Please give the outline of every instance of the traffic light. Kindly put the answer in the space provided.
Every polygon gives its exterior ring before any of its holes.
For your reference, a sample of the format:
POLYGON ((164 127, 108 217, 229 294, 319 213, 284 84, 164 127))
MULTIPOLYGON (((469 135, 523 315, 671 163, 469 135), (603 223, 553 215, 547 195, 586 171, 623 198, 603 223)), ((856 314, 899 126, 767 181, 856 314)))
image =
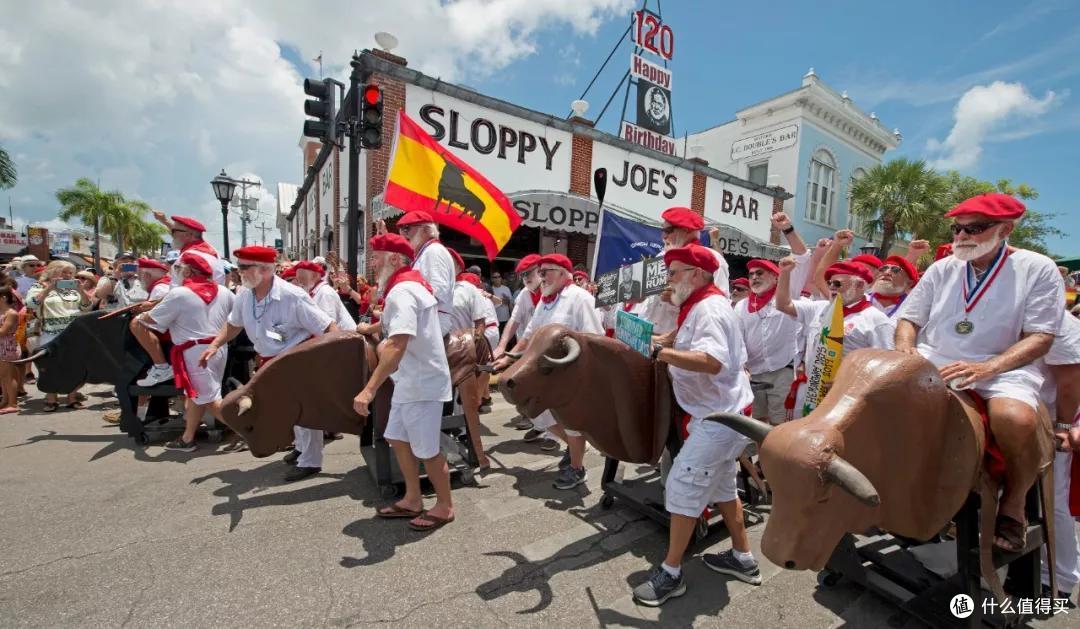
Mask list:
POLYGON ((361 94, 361 110, 359 134, 361 146, 368 149, 376 149, 381 146, 383 109, 383 98, 381 88, 374 84, 369 84, 362 87, 361 94))
POLYGON ((336 113, 335 88, 334 82, 330 79, 319 80, 305 79, 304 84, 305 94, 312 97, 305 101, 304 110, 306 115, 315 117, 317 120, 305 120, 303 130, 304 136, 319 138, 323 141, 330 144, 336 143, 337 130, 336 125, 336 113))

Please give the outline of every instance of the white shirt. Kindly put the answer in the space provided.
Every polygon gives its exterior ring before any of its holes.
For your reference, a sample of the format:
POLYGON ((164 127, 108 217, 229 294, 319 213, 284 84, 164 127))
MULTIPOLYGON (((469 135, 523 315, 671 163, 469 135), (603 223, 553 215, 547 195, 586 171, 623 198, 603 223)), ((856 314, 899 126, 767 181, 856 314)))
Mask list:
POLYGON ((357 322, 353 320, 340 298, 336 290, 324 282, 320 282, 315 288, 311 298, 321 310, 333 319, 342 330, 352 330, 356 328, 357 322))
POLYGON ((717 259, 719 263, 719 267, 714 273, 714 284, 723 291, 725 295, 729 295, 729 266, 723 254, 711 248, 707 248, 717 259))
POLYGON ((526 339, 542 326, 549 324, 561 324, 578 332, 604 335, 602 324, 594 306, 595 298, 587 291, 569 282, 562 290, 559 296, 552 303, 539 302, 528 325, 519 337, 526 339))
POLYGON ((453 303, 451 314, 451 325, 450 330, 474 330, 476 326, 475 321, 484 319, 482 302, 487 300, 475 286, 467 282, 457 281, 454 286, 453 303))
MULTIPOLYGON (((213 275, 214 281, 220 285, 224 285, 225 279, 224 261, 215 255, 193 248, 189 248, 182 253, 192 253, 203 257, 210 265, 213 275)), ((183 278, 174 274, 171 280, 173 286, 181 285, 183 278)))
POLYGON ((138 279, 133 277, 127 280, 129 286, 125 286, 124 281, 110 276, 105 276, 99 279, 97 286, 109 290, 114 301, 107 298, 101 306, 101 310, 109 311, 129 306, 147 299, 148 295, 138 279))
POLYGON ((867 296, 873 306, 880 311, 891 317, 896 315, 899 311, 904 301, 906 301, 906 297, 901 297, 899 301, 889 304, 884 303, 878 300, 878 295, 874 293, 867 294, 867 296))
POLYGON ((506 322, 510 317, 511 307, 511 303, 514 299, 511 290, 505 285, 500 286, 493 286, 491 292, 494 295, 502 299, 502 304, 495 307, 497 318, 499 322, 506 322))
POLYGON ((746 297, 733 307, 737 317, 746 347, 747 355, 747 369, 754 375, 775 371, 791 364, 796 357, 799 345, 798 337, 801 326, 798 321, 775 308, 775 296, 765 305, 752 314, 749 310, 750 297, 746 297))
MULTIPOLYGON (((665 334, 674 330, 677 322, 679 307, 670 303, 664 302, 659 294, 646 297, 640 304, 640 314, 636 312, 632 313, 652 323, 654 334, 665 334)), ((727 293, 728 289, 725 285, 721 290, 727 293)))
POLYGON ((268 293, 261 304, 256 304, 253 291, 242 287, 238 290, 228 321, 231 326, 244 327, 258 354, 265 357, 272 357, 313 336, 320 336, 333 320, 320 309, 303 289, 290 284, 276 276, 268 293))
POLYGON ((152 301, 158 301, 162 300, 172 287, 170 282, 167 281, 158 283, 151 288, 148 299, 152 301))
POLYGON ((1045 363, 1049 365, 1067 365, 1080 364, 1080 318, 1075 317, 1067 312, 1063 312, 1061 326, 1048 353, 1044 357, 1045 363))
POLYGON ((481 295, 481 310, 485 325, 484 334, 492 349, 498 345, 500 336, 499 326, 499 322, 496 311, 496 307, 491 300, 481 295))
MULTIPOLYGON (((895 321, 872 306, 844 317, 844 331, 843 350, 845 354, 860 349, 867 348, 894 349, 895 321)), ((833 300, 797 300, 792 302, 795 308, 798 321, 805 328, 807 333, 805 354, 803 359, 807 369, 812 365, 821 341, 821 330, 831 324, 833 300)))
POLYGON ((517 323, 518 337, 530 321, 535 307, 532 301, 531 293, 527 288, 523 288, 518 294, 515 300, 515 305, 510 320, 517 323))
POLYGON ((16 290, 21 297, 25 298, 31 286, 32 286, 36 283, 36 279, 34 277, 23 275, 19 275, 16 281, 17 285, 16 290))
MULTIPOLYGON (((984 361, 1002 353, 1021 338, 1021 333, 1041 333, 1056 334, 1060 328, 1064 299, 1064 284, 1054 262, 1046 256, 1026 250, 1016 250, 1006 258, 994 282, 966 318, 975 326, 966 336, 957 332, 954 326, 965 318, 965 304, 962 289, 967 264, 952 255, 937 261, 926 271, 904 302, 896 318, 910 321, 920 328, 917 338, 917 350, 938 367, 954 361, 984 361)), ((1020 368, 1035 373, 1035 366, 1028 365, 1020 368)))
POLYGON ((427 289, 417 282, 405 281, 395 285, 385 297, 382 324, 387 336, 406 335, 411 337, 397 369, 391 376, 395 384, 391 403, 404 403, 422 401, 447 401, 451 399, 451 380, 437 310, 437 301, 427 289))
POLYGON ((169 291, 162 300, 149 311, 149 317, 156 323, 152 327, 159 331, 168 330, 174 343, 179 344, 189 341, 216 337, 227 321, 235 300, 233 293, 220 287, 214 298, 208 305, 188 287, 178 286, 169 291))
POLYGON ((739 328, 739 324, 726 297, 712 294, 693 306, 683 324, 677 332, 673 347, 677 350, 703 352, 715 359, 723 366, 716 375, 686 370, 669 365, 674 394, 680 406, 695 419, 717 412, 741 412, 754 401, 749 379, 742 367, 746 360, 746 351, 739 328))
POLYGON ((455 262, 446 247, 436 240, 430 240, 420 248, 414 261, 412 267, 418 271, 430 285, 438 305, 438 314, 440 327, 444 335, 453 330, 451 313, 453 308, 455 277, 455 262))

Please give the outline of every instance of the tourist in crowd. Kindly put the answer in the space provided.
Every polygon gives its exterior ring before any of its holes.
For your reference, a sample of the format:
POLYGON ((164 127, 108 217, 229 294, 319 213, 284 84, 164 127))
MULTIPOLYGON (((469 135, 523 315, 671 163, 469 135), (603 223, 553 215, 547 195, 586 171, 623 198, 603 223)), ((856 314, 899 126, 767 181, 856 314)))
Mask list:
POLYGON ((0 414, 18 413, 18 392, 23 373, 23 368, 11 362, 20 358, 21 354, 16 334, 19 323, 19 316, 18 311, 21 306, 18 296, 14 289, 9 286, 1 286, 0 291, 0 389, 4 398, 0 404, 0 414))
MULTIPOLYGON (((57 336, 81 313, 90 309, 90 295, 79 289, 75 276, 75 266, 69 262, 57 260, 49 263, 41 273, 39 282, 30 287, 26 297, 26 306, 28 310, 33 311, 40 324, 38 347, 45 346, 57 336)), ((59 407, 57 393, 47 393, 44 408, 45 412, 55 412, 59 407)), ((82 408, 74 390, 67 395, 67 408, 82 408)))
POLYGON ((515 298, 510 288, 504 283, 502 274, 497 270, 493 269, 491 275, 491 291, 492 295, 500 300, 495 306, 496 315, 500 334, 505 330, 506 325, 510 318, 514 303, 515 298))

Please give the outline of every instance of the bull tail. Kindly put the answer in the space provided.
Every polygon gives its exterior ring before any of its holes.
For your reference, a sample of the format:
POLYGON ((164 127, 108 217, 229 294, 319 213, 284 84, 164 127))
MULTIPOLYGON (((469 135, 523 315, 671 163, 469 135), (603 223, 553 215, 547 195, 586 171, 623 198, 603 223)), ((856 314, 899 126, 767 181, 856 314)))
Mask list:
POLYGON ((1053 596, 1057 596, 1058 589, 1056 579, 1055 560, 1056 554, 1054 530, 1055 509, 1054 498, 1053 474, 1052 467, 1050 471, 1043 470, 1039 477, 1040 489, 1040 506, 1043 518, 1042 526, 1047 558, 1047 571, 1053 596))

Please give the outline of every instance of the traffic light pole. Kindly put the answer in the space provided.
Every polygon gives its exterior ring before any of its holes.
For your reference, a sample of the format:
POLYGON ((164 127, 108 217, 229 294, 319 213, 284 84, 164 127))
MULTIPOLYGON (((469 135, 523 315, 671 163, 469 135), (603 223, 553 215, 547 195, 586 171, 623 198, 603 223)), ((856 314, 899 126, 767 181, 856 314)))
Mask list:
POLYGON ((360 158, 359 119, 361 73, 363 69, 358 57, 354 56, 351 63, 352 69, 350 76, 349 92, 345 100, 348 101, 346 119, 349 135, 348 187, 347 230, 346 246, 347 250, 346 263, 350 286, 354 291, 357 287, 360 219, 359 198, 360 194, 359 185, 360 158))

